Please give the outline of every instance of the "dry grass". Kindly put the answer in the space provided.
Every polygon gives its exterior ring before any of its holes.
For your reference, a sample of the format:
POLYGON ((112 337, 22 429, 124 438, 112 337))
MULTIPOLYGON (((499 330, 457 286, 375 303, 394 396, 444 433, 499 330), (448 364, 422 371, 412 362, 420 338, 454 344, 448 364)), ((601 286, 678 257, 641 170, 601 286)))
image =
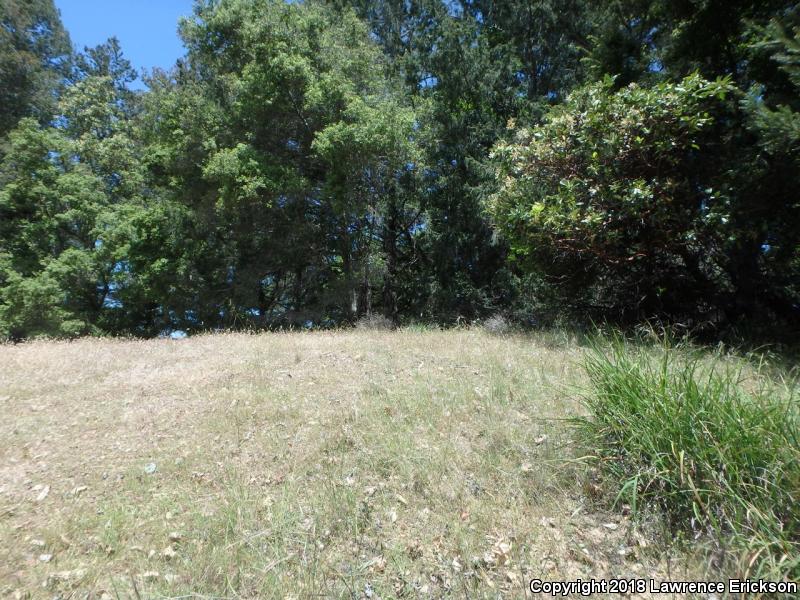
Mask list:
POLYGON ((625 518, 602 513, 591 501, 584 471, 574 461, 564 420, 581 410, 572 387, 583 382, 579 347, 551 336, 496 336, 476 331, 402 331, 203 336, 186 340, 41 342, 0 347, 0 570, 0 596, 48 598, 149 598, 172 597, 257 598, 525 597, 530 577, 554 580, 581 577, 667 575, 668 566, 625 518))

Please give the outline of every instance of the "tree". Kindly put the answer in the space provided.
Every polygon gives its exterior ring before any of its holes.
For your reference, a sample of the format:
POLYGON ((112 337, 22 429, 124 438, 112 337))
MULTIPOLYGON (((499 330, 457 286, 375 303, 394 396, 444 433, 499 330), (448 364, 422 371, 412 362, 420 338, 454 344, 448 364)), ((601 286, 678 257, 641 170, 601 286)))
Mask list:
MULTIPOLYGON (((751 245, 759 244, 757 255, 762 263, 763 276, 752 286, 751 296, 767 294, 775 312, 794 319, 795 323, 800 322, 800 235, 800 205, 796 193, 800 179, 800 8, 775 17, 768 25, 754 29, 752 47, 755 59, 766 58, 772 67, 779 67, 777 73, 764 66, 759 69, 766 83, 753 85, 742 101, 746 129, 755 136, 743 172, 748 174, 744 188, 752 194, 751 204, 741 215, 742 225, 760 233, 762 237, 752 241, 751 245)), ((751 298, 743 297, 742 302, 752 302, 751 298)))
POLYGON ((727 110, 723 100, 732 88, 726 80, 711 82, 694 75, 677 84, 663 83, 647 89, 634 85, 615 91, 612 78, 575 91, 564 106, 553 109, 542 126, 515 130, 514 142, 498 144, 493 152, 499 187, 487 206, 498 227, 508 237, 517 260, 549 277, 550 284, 560 288, 562 302, 577 312, 632 321, 653 317, 714 317, 713 310, 725 307, 724 295, 731 282, 717 276, 727 235, 731 208, 723 181, 716 175, 721 164, 715 159, 722 145, 716 122, 727 110))
POLYGON ((59 14, 52 0, 1 0, 0 5, 0 138, 4 137, 26 115, 42 120, 50 119, 54 106, 54 92, 61 87, 61 82, 68 72, 71 47, 68 35, 62 25, 59 14))
MULTIPOLYGON (((384 251, 381 240, 393 213, 403 212, 393 181, 402 178, 416 159, 413 150, 414 115, 386 73, 386 63, 361 22, 349 11, 340 12, 319 3, 289 4, 273 0, 232 0, 197 4, 194 17, 183 22, 181 31, 190 53, 172 74, 161 74, 151 80, 142 120, 152 182, 163 205, 180 211, 187 241, 151 287, 163 290, 155 300, 170 326, 197 329, 227 326, 320 323, 347 320, 372 309, 374 286, 393 290, 394 266, 378 274, 384 251)), ((144 256, 135 262, 148 274, 144 256)), ((388 242, 386 253, 391 257, 395 245, 388 242)))
MULTIPOLYGON (((796 239, 798 209, 794 197, 797 170, 786 152, 766 148, 775 133, 785 142, 798 92, 773 56, 776 49, 775 23, 789 29, 797 14, 792 2, 777 0, 766 2, 741 1, 722 3, 712 0, 684 2, 663 2, 659 0, 617 0, 591 6, 589 20, 593 25, 584 62, 589 83, 607 74, 613 75, 616 89, 623 89, 633 81, 643 88, 656 88, 665 82, 678 83, 696 71, 709 80, 724 76, 731 82, 730 99, 724 118, 717 119, 709 139, 714 150, 696 153, 705 163, 706 174, 715 174, 714 188, 728 200, 727 223, 716 223, 711 230, 720 241, 713 261, 717 270, 713 293, 706 294, 723 313, 725 323, 797 322, 796 268, 792 264, 796 239)), ((696 301, 690 293, 681 300, 689 306, 696 301)), ((588 293, 595 287, 578 284, 577 288, 588 293)), ((704 303, 697 299, 698 312, 702 312, 704 303)), ((641 285, 647 287, 649 279, 643 275, 641 285)))
POLYGON ((120 332, 149 336, 172 330, 324 325, 348 322, 379 311, 395 322, 419 318, 448 323, 508 311, 529 321, 562 313, 630 322, 649 317, 731 324, 798 321, 800 258, 798 51, 798 10, 790 0, 616 0, 600 3, 583 0, 307 0, 196 0, 193 16, 179 24, 187 53, 171 70, 151 73, 146 93, 129 90, 136 76, 115 38, 73 57, 52 0, 0 0, 0 337, 120 332))
POLYGON ((617 86, 623 86, 634 81, 642 83, 667 78, 676 81, 696 71, 708 79, 727 75, 738 87, 747 88, 753 81, 761 78, 764 61, 753 61, 751 35, 754 29, 766 25, 770 19, 791 9, 795 3, 788 0, 615 0, 593 5, 589 19, 594 24, 585 59, 590 80, 596 80, 606 74, 616 76, 617 86))
MULTIPOLYGON (((416 173, 420 168, 420 159, 414 139, 415 114, 409 108, 391 102, 374 100, 356 108, 352 122, 340 122, 321 131, 312 144, 313 149, 327 164, 329 171, 326 181, 326 189, 338 210, 353 213, 348 222, 360 218, 363 222, 360 233, 363 239, 355 243, 360 255, 363 283, 361 287, 361 302, 353 295, 350 306, 361 306, 364 313, 371 314, 373 306, 371 272, 373 265, 373 254, 376 249, 383 254, 382 301, 385 316, 395 322, 399 322, 398 283, 400 246, 402 239, 414 225, 419 215, 413 197, 407 193, 407 185, 416 179, 416 173)), ((349 246, 354 242, 342 231, 344 238, 349 246)))
POLYGON ((583 2, 445 2, 441 0, 360 0, 351 2, 339 1, 334 4, 353 6, 366 22, 388 57, 393 70, 400 74, 420 116, 419 139, 424 151, 426 168, 412 183, 413 193, 423 210, 420 225, 410 238, 402 269, 404 303, 407 314, 451 322, 460 318, 473 319, 508 307, 513 293, 510 274, 505 267, 505 247, 498 243, 481 208, 480 199, 488 179, 484 164, 488 151, 503 132, 506 121, 511 117, 538 118, 548 105, 558 102, 574 83, 582 65, 576 60, 588 28, 583 2))
POLYGON ((31 118, 24 118, 9 136, 9 151, 0 164, 0 336, 15 338, 42 335, 71 336, 106 330, 105 315, 114 296, 120 264, 108 242, 109 233, 118 225, 117 214, 125 205, 137 205, 144 183, 140 162, 124 104, 112 79, 107 76, 89 75, 67 89, 59 101, 57 125, 42 125, 31 118))

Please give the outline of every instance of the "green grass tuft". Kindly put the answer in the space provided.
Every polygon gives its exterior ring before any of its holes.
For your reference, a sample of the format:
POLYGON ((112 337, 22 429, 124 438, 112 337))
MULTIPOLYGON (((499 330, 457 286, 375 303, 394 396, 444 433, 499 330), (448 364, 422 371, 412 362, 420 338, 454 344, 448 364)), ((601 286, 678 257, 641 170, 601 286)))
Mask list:
POLYGON ((673 529, 710 535, 726 570, 740 574, 799 579, 800 573, 800 422, 794 384, 767 378, 758 370, 736 361, 666 344, 654 348, 616 338, 595 343, 585 359, 592 389, 586 400, 589 415, 579 421, 584 438, 591 446, 607 482, 614 482, 618 499, 629 503, 634 511, 645 504, 661 509, 673 529))

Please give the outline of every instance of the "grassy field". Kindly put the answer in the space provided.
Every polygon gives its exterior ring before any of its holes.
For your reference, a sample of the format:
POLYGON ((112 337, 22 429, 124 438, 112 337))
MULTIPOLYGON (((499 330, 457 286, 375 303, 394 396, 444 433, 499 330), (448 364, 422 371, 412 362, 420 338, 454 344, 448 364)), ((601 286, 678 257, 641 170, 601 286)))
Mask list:
POLYGON ((594 577, 688 578, 685 563, 695 563, 652 543, 652 532, 619 509, 606 511, 573 443, 567 420, 582 413, 579 390, 587 384, 580 345, 556 334, 497 336, 478 330, 354 332, 200 336, 185 340, 40 342, 0 346, 0 594, 13 598, 345 598, 476 598, 525 597, 528 581, 534 577, 553 580, 594 577))

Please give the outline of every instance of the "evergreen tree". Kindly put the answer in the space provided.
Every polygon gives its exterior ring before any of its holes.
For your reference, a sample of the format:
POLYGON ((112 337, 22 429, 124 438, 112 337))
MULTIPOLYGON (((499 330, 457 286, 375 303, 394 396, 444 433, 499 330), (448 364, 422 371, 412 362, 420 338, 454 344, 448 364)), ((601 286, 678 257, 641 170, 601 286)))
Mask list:
POLYGON ((0 138, 4 137, 23 117, 30 116, 43 120, 50 119, 54 106, 54 93, 61 87, 61 80, 68 75, 71 47, 68 35, 62 25, 59 14, 52 0, 0 0, 0 138))
POLYGON ((75 335, 100 332, 106 329, 103 319, 109 302, 113 302, 118 263, 105 239, 118 222, 117 214, 126 204, 136 203, 144 183, 135 136, 114 82, 106 75, 88 75, 65 90, 57 107, 58 118, 53 125, 42 125, 31 118, 24 118, 9 136, 9 151, 0 164, 0 335, 16 338, 38 335, 75 335))
POLYGON ((182 34, 189 50, 188 59, 172 74, 153 79, 144 117, 153 183, 164 203, 184 213, 187 242, 179 259, 172 259, 159 286, 166 293, 157 300, 173 326, 196 329, 226 326, 320 323, 347 320, 372 309, 372 287, 383 287, 389 314, 395 318, 394 295, 396 228, 408 211, 394 181, 412 176, 417 161, 413 140, 414 116, 386 73, 385 61, 356 15, 313 3, 293 5, 271 0, 233 0, 210 4, 198 3, 194 17, 182 23, 182 34))
POLYGON ((449 323, 508 311, 529 322, 564 315, 630 322, 652 317, 723 326, 771 322, 786 325, 800 321, 800 206, 797 202, 800 99, 798 9, 790 0, 616 0, 600 3, 583 0, 307 0, 196 0, 194 14, 179 25, 187 52, 174 68, 149 75, 145 92, 130 91, 136 75, 115 39, 74 56, 52 0, 0 1, 0 337, 126 332, 147 336, 177 329, 334 325, 380 311, 395 323, 418 319, 449 323))

